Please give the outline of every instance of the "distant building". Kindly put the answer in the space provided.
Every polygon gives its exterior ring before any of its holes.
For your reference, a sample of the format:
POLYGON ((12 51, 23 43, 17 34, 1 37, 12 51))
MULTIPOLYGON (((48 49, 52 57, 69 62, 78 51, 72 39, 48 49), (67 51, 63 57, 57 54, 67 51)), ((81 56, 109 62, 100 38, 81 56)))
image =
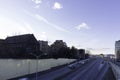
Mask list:
POLYGON ((110 59, 115 59, 115 55, 113 54, 108 54, 104 57, 106 57, 110 59))
POLYGON ((45 54, 49 54, 48 53, 49 48, 48 41, 40 41, 39 39, 38 43, 39 41, 40 51, 41 51, 45 54))
POLYGON ((116 58, 119 59, 120 59, 120 40, 118 41, 116 41, 115 44, 115 50, 116 58))
POLYGON ((3 58, 28 58, 28 55, 30 55, 30 53, 35 54, 39 54, 39 44, 37 40, 36 39, 33 34, 26 34, 24 35, 19 35, 7 37, 5 40, 0 40, 0 57, 3 58))
POLYGON ((0 40, 0 49, 4 47, 3 46, 5 45, 5 40, 1 39, 0 40))
POLYGON ((5 56, 6 53, 5 52, 7 47, 6 46, 5 40, 1 39, 0 40, 0 57, 5 56))
POLYGON ((0 39, 0 45, 5 43, 5 40, 4 39, 0 39))
POLYGON ((79 49, 78 52, 79 50, 79 55, 81 59, 84 59, 85 57, 85 49, 79 49))

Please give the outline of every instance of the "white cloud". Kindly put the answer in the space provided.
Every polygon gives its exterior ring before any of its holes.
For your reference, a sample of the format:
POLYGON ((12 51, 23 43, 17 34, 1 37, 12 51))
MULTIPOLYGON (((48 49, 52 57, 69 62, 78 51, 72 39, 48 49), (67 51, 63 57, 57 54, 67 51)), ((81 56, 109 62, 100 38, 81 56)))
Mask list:
POLYGON ((31 0, 35 3, 34 8, 38 9, 39 8, 41 3, 42 3, 42 0, 31 0))
POLYGON ((63 7, 59 2, 55 2, 53 8, 54 9, 58 10, 63 8, 63 7))
POLYGON ((84 22, 82 23, 76 27, 74 27, 78 30, 85 29, 89 29, 91 28, 87 25, 88 24, 84 22))
POLYGON ((32 0, 35 4, 39 4, 42 3, 42 0, 32 0))

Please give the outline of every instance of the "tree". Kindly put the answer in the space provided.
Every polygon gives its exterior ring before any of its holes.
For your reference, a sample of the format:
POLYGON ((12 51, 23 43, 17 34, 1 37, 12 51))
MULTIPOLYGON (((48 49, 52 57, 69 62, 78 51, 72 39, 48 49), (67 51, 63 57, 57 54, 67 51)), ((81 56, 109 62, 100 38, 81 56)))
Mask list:
POLYGON ((79 56, 78 57, 78 52, 77 47, 76 49, 73 45, 70 51, 71 58, 78 58, 79 56))
POLYGON ((70 58, 71 57, 69 53, 70 53, 70 48, 68 47, 61 47, 58 52, 58 56, 62 58, 70 58))
POLYGON ((65 53, 67 47, 66 43, 61 40, 56 40, 50 47, 50 51, 51 57, 56 58, 58 58, 63 57, 63 53, 65 53))
POLYGON ((104 57, 104 54, 102 53, 101 52, 100 57, 104 57))

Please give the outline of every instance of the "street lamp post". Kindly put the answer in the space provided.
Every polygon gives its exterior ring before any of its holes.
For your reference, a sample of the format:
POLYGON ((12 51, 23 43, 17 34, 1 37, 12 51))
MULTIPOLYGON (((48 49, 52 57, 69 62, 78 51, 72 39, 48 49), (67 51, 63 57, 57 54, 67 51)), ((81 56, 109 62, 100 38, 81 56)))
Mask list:
POLYGON ((30 60, 27 60, 28 64, 28 76, 30 73, 30 60))
POLYGON ((36 57, 36 80, 37 80, 38 74, 38 63, 39 57, 43 56, 42 55, 38 55, 38 56, 32 53, 29 54, 34 55, 32 56, 36 57))

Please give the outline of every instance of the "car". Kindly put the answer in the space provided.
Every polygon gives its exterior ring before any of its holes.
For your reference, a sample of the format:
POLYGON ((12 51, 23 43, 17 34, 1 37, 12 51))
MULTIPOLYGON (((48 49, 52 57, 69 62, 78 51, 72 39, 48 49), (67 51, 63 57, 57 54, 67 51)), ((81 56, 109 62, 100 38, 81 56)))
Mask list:
POLYGON ((77 62, 80 64, 84 64, 86 62, 82 61, 77 62))
POLYGON ((70 64, 69 63, 68 68, 73 69, 77 68, 76 67, 76 65, 74 64, 70 64))

